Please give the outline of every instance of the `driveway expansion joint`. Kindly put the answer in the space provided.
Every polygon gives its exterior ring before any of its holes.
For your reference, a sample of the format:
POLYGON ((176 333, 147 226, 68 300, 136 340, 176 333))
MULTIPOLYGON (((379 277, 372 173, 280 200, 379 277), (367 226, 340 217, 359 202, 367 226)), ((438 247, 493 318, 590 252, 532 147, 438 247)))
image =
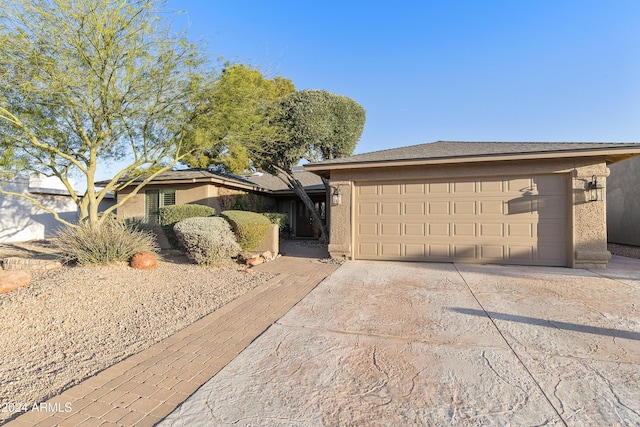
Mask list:
POLYGON ((502 339, 523 368, 549 404, 552 408, 565 427, 569 427, 567 423, 564 419, 543 388, 516 351, 512 346, 494 320, 490 315, 478 298, 473 290, 455 263, 452 263, 453 266, 472 296, 475 300, 502 339))

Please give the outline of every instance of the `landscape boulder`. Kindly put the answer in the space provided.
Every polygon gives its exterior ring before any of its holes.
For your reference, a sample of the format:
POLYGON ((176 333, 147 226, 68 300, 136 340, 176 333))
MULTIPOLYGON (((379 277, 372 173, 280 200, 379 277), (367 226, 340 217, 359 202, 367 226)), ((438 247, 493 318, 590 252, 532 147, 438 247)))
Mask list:
POLYGON ((261 264, 265 262, 265 260, 262 256, 258 256, 258 257, 248 259, 246 262, 246 265, 249 266, 255 266, 261 264))
POLYGON ((0 271, 0 294, 8 292, 20 287, 28 285, 30 283, 32 276, 29 272, 23 271, 17 270, 19 271, 0 271))
POLYGON ((140 252, 135 254, 131 260, 130 266, 134 268, 144 270, 149 270, 157 268, 157 262, 155 254, 151 252, 140 252))

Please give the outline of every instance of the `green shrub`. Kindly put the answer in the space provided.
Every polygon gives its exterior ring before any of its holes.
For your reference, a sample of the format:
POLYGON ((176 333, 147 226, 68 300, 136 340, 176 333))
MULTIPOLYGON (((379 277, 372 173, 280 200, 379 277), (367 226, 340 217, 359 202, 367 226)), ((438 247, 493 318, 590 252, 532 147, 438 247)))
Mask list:
POLYGON ((220 265, 228 261, 239 254, 241 249, 236 240, 228 222, 225 219, 217 217, 194 217, 183 220, 177 223, 174 228, 175 234, 186 251, 188 257, 198 264, 213 265, 220 265))
POLYGON ((173 248, 179 248, 179 242, 174 232, 174 226, 179 222, 185 219, 195 217, 209 217, 215 215, 215 209, 205 205, 189 204, 181 204, 175 205, 161 207, 159 211, 159 220, 163 231, 168 241, 173 248))
POLYGON ((87 221, 82 221, 77 226, 64 228, 57 233, 55 242, 63 262, 76 262, 80 265, 99 264, 106 264, 118 262, 128 262, 136 253, 145 251, 158 252, 155 235, 149 231, 138 229, 133 229, 123 221, 112 218, 107 218, 100 224, 92 224, 87 221))
POLYGON ((264 215, 251 212, 243 211, 229 210, 221 213, 220 216, 224 218, 229 222, 239 244, 243 251, 251 250, 258 246, 262 241, 266 235, 270 227, 271 223, 264 215))
POLYGON ((269 200, 264 195, 252 193, 242 193, 236 195, 232 209, 234 210, 238 210, 256 212, 261 212, 265 211, 269 209, 269 200))
POLYGON ((286 218, 287 214, 283 213, 261 213, 273 224, 274 224, 278 225, 280 232, 284 229, 286 222, 286 218))

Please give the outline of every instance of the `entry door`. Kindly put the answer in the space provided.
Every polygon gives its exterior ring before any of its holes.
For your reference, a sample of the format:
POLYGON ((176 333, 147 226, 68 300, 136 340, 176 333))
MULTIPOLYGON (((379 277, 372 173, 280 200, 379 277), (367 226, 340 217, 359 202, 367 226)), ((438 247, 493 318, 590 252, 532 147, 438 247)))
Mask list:
POLYGON ((568 176, 564 174, 549 174, 530 177, 463 178, 452 180, 418 180, 406 182, 378 182, 356 183, 355 259, 363 259, 462 262, 567 266, 568 225, 567 200, 568 176))
POLYGON ((296 237, 313 237, 313 219, 310 213, 308 208, 300 201, 296 201, 296 212, 295 233, 296 237))

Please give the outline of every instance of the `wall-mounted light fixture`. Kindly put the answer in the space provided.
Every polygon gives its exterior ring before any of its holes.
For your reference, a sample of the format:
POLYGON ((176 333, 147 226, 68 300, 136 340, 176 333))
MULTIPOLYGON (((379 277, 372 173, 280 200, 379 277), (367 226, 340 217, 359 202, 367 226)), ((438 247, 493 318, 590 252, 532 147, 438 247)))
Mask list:
POLYGON ((603 192, 605 187, 598 183, 596 175, 592 175, 592 181, 587 183, 587 189, 589 193, 589 201, 594 202, 592 201, 604 200, 603 192))
POLYGON ((339 187, 339 186, 334 188, 334 190, 332 194, 332 206, 334 206, 341 205, 342 201, 342 193, 339 187))

